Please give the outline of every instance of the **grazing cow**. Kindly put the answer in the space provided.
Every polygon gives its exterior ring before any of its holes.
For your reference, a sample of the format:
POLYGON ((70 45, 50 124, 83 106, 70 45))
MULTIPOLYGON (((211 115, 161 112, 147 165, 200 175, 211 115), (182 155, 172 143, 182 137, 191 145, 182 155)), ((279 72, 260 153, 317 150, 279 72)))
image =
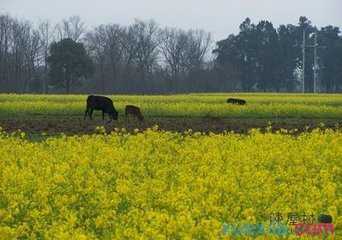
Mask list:
POLYGON ((321 214, 318 216, 318 222, 321 223, 332 223, 332 217, 331 215, 321 214))
POLYGON ((91 120, 92 118, 93 110, 102 110, 102 117, 104 121, 104 115, 106 112, 109 116, 110 120, 109 123, 112 120, 117 120, 118 118, 118 113, 114 107, 113 103, 111 99, 103 96, 99 96, 90 95, 87 99, 87 104, 84 118, 85 120, 88 115, 91 120))
POLYGON ((131 115, 135 116, 137 118, 142 122, 144 119, 144 118, 140 110, 140 108, 132 105, 127 105, 125 108, 125 115, 127 120, 128 118, 128 116, 131 115))
POLYGON ((230 98, 228 98, 227 101, 227 103, 241 105, 245 105, 246 103, 246 101, 242 99, 230 98))

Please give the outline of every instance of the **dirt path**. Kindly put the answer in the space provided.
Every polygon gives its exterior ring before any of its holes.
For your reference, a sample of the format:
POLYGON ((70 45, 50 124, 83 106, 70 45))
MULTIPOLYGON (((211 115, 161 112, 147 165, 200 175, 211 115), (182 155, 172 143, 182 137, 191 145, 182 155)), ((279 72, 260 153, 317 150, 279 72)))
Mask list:
POLYGON ((214 132, 233 131, 239 133, 246 133, 253 128, 259 128, 264 129, 268 127, 271 121, 273 130, 285 129, 289 130, 298 129, 298 133, 304 131, 308 128, 309 130, 320 126, 322 122, 325 124, 324 128, 341 128, 342 124, 342 119, 338 120, 305 119, 283 119, 279 120, 257 119, 231 119, 209 118, 151 118, 142 123, 134 121, 128 122, 122 121, 114 122, 107 124, 101 120, 88 120, 84 121, 81 118, 49 119, 27 119, 23 120, 17 119, 13 120, 5 119, 0 119, 0 125, 6 132, 12 132, 19 129, 27 133, 38 134, 44 132, 49 135, 60 134, 58 133, 73 134, 88 134, 96 132, 95 128, 98 126, 105 126, 106 130, 111 132, 115 128, 125 128, 129 131, 136 129, 143 130, 158 125, 160 129, 183 132, 191 128, 193 131, 210 132, 214 132))

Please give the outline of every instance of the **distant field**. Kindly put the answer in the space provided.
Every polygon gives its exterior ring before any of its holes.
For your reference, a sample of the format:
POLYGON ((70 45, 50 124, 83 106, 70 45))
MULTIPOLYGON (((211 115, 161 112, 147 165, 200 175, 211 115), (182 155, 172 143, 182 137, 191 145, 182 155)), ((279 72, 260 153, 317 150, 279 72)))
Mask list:
MULTIPOLYGON (((214 117, 237 118, 307 118, 305 119, 319 118, 342 119, 342 95, 309 95, 287 94, 200 94, 151 96, 147 95, 142 96, 132 95, 120 95, 110 96, 113 100, 115 106, 122 115, 125 104, 133 104, 141 107, 144 114, 148 117, 214 117), (229 105, 225 103, 226 99, 231 96, 243 98, 247 100, 247 106, 239 106, 229 105)), ((86 95, 72 95, 68 96, 64 95, 7 95, 2 94, 0 97, 0 118, 17 117, 31 118, 42 117, 80 117, 84 114, 86 95)))
MULTIPOLYGON (((282 94, 248 93, 244 94, 222 93, 215 94, 194 94, 172 95, 110 95, 119 113, 119 120, 106 127, 111 129, 115 127, 131 129, 137 128, 144 129, 157 125, 166 130, 182 131, 190 128, 199 131, 208 131, 221 132, 225 130, 233 130, 239 132, 245 132, 252 128, 263 128, 271 121, 276 128, 304 129, 308 126, 313 128, 318 126, 322 122, 331 127, 342 123, 342 94, 321 94, 317 95, 311 94, 282 94), (129 103, 140 107, 146 120, 143 124, 127 123, 123 117, 124 107, 129 103), (229 105, 225 102, 228 97, 244 98, 247 102, 246 106, 229 105)), ((30 132, 44 131, 57 133, 61 132, 80 133, 91 133, 96 126, 104 124, 100 116, 100 112, 95 112, 95 121, 83 121, 83 117, 87 95, 32 95, 0 94, 0 126, 10 131, 20 129, 30 132)))

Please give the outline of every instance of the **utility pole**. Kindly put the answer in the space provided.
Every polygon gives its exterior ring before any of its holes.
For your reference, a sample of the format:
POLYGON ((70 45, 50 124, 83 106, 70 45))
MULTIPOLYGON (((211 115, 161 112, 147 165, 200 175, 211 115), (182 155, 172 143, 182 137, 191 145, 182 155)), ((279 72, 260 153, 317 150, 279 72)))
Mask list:
POLYGON ((309 35, 310 38, 313 34, 314 36, 314 45, 306 45, 306 30, 304 27, 303 31, 303 35, 302 52, 302 60, 303 64, 302 69, 303 69, 302 82, 302 92, 305 93, 305 68, 306 54, 305 49, 308 48, 314 48, 314 64, 313 68, 314 76, 313 85, 313 89, 314 93, 317 93, 318 83, 319 64, 318 63, 318 54, 317 52, 318 48, 325 48, 321 46, 319 46, 317 38, 318 38, 317 33, 317 31, 309 35))
POLYGON ((326 48, 326 46, 320 46, 318 43, 318 33, 317 30, 314 34, 314 45, 311 47, 314 47, 314 68, 313 66, 314 74, 314 91, 315 93, 318 92, 319 86, 318 88, 319 76, 319 71, 320 69, 318 61, 319 59, 318 54, 318 50, 319 48, 322 49, 326 48))
POLYGON ((313 67, 314 79, 313 83, 314 87, 314 93, 317 93, 319 88, 318 86, 319 76, 319 67, 318 58, 319 60, 318 53, 318 48, 325 48, 324 46, 320 46, 318 43, 318 34, 317 30, 313 33, 314 39, 314 45, 310 45, 306 47, 309 47, 314 48, 314 63, 313 67))
POLYGON ((306 30, 304 26, 303 31, 303 35, 302 52, 302 71, 303 69, 302 76, 302 93, 305 93, 305 52, 306 44, 305 46, 306 42, 306 30))
POLYGON ((314 50, 314 64, 313 68, 314 74, 314 93, 318 92, 317 91, 318 77, 318 73, 319 69, 318 62, 317 50, 318 46, 317 37, 317 30, 314 34, 314 46, 313 44, 314 50))

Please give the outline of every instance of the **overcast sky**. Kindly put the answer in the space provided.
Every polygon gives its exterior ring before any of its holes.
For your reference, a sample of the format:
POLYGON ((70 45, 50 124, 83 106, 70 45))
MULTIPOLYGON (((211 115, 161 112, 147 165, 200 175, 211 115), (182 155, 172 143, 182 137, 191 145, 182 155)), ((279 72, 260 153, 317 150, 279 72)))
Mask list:
POLYGON ((143 20, 153 19, 162 26, 168 26, 179 27, 185 29, 193 28, 198 29, 203 29, 212 33, 215 40, 223 39, 231 33, 237 33, 239 24, 247 17, 250 17, 254 23, 264 19, 269 20, 277 26, 284 23, 297 24, 299 16, 306 16, 311 20, 313 24, 319 27, 329 25, 334 25, 342 28, 342 0, 231 0, 119 0, 0 0, 0 13, 8 13, 18 18, 22 18, 37 21, 41 19, 49 19, 55 22, 59 21, 64 18, 74 15, 79 15, 86 24, 90 27, 104 23, 118 23, 123 25, 127 25, 133 22, 135 18, 143 20))

